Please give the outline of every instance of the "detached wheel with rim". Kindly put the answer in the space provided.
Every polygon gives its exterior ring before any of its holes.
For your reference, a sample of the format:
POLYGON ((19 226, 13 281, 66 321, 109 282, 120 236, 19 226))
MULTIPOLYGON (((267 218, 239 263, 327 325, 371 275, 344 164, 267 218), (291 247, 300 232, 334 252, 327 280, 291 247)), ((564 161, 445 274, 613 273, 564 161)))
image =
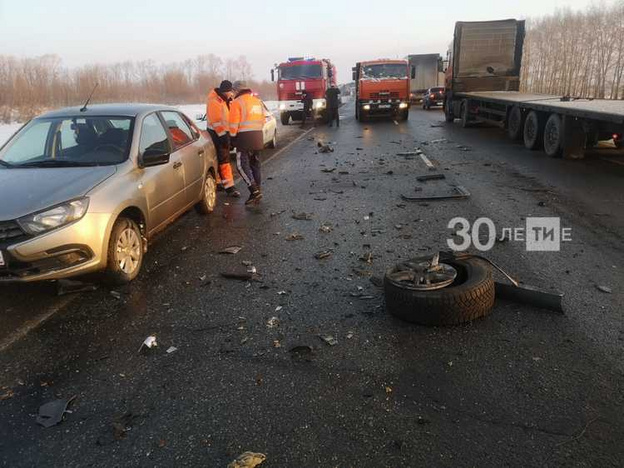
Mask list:
POLYGON ((540 146, 542 142, 542 134, 543 130, 542 125, 542 121, 539 115, 536 111, 530 111, 525 120, 523 131, 523 139, 525 147, 530 150, 537 150, 540 146))
POLYGON ((144 243, 141 231, 136 222, 129 218, 122 216, 116 220, 112 230, 108 248, 108 253, 106 275, 109 283, 118 285, 125 284, 131 281, 137 277, 142 265, 144 250, 144 243))
POLYGON ((201 214, 209 214, 213 212, 216 207, 217 195, 217 185, 215 177, 212 172, 208 172, 205 179, 204 186, 202 194, 202 198, 195 206, 197 211, 201 214))
POLYGON ((285 126, 289 125, 290 118, 290 114, 286 112, 284 112, 280 114, 280 118, 281 124, 285 126))
POLYGON ((547 155, 554 158, 559 158, 562 154, 562 149, 563 131, 561 118, 556 114, 551 114, 546 123, 544 130, 543 140, 544 144, 544 150, 547 155))

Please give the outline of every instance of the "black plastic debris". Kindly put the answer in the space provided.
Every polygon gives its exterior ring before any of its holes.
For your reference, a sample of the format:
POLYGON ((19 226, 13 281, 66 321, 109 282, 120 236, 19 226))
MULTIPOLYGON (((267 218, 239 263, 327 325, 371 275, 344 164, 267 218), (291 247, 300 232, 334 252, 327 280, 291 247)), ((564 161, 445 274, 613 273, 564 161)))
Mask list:
POLYGON ((42 426, 48 428, 58 424, 63 420, 64 415, 67 411, 67 409, 70 404, 76 397, 76 395, 68 399, 60 399, 52 401, 40 406, 36 422, 42 426))

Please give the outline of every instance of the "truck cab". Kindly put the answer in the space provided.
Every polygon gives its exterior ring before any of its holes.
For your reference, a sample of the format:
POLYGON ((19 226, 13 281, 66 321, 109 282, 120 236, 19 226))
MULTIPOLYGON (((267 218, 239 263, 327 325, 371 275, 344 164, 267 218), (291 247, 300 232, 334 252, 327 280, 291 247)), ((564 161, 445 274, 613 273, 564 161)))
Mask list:
POLYGON ((304 107, 301 101, 304 91, 311 95, 313 100, 312 113, 313 118, 324 117, 326 107, 325 92, 332 84, 336 85, 336 75, 335 66, 327 59, 322 59, 294 57, 278 65, 271 72, 272 81, 275 81, 275 72, 277 72, 277 92, 279 103, 280 118, 283 125, 288 125, 290 119, 297 120, 302 120, 304 107))
POLYGON ((356 119, 360 121, 366 120, 371 116, 389 116, 403 120, 407 120, 409 116, 410 98, 410 76, 414 76, 414 70, 410 68, 406 60, 379 59, 371 61, 359 62, 353 69, 353 76, 356 86, 356 101, 355 105, 356 119))

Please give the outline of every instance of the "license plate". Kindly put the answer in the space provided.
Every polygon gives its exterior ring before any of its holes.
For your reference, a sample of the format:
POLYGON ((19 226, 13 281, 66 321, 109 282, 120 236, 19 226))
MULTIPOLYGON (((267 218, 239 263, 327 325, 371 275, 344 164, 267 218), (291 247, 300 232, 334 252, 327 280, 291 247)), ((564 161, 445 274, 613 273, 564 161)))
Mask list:
POLYGON ((0 267, 5 267, 6 265, 2 251, 0 249, 0 267))
POLYGON ((391 105, 387 104, 380 104, 379 107, 381 109, 386 109, 391 108, 391 105))

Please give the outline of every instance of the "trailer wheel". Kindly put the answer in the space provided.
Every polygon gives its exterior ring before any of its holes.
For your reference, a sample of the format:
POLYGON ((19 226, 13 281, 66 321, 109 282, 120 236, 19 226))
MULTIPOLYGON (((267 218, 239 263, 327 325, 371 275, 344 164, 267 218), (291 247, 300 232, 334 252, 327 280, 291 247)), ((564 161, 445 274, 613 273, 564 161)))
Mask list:
POLYGON ((286 126, 289 125, 290 118, 290 114, 286 112, 284 112, 280 114, 280 118, 282 125, 286 126))
POLYGON ((521 109, 517 106, 513 106, 509 113, 507 123, 507 127, 508 135, 511 140, 519 140, 523 135, 523 124, 524 126, 523 115, 521 109))
POLYGON ((536 111, 530 111, 525 120, 523 131, 523 139, 525 147, 530 150, 537 150, 542 142, 542 134, 543 128, 541 124, 541 119, 536 111))
POLYGON ((452 106, 454 104, 447 99, 445 99, 444 104, 444 108, 445 120, 448 124, 453 122, 455 118, 453 113, 452 106))
POLYGON ((458 275, 455 281, 450 285, 437 290, 429 291, 414 290, 392 281, 386 273, 384 280, 384 287, 386 307, 391 314, 405 321, 431 326, 446 325, 454 325, 471 321, 489 314, 494 306, 495 292, 491 269, 480 259, 467 259, 461 260, 451 259, 443 261, 457 270, 458 275))
POLYGON ((548 156, 555 158, 561 157, 562 153, 562 149, 563 131, 561 118, 556 114, 551 114, 548 119, 544 128, 544 134, 543 138, 544 144, 544 150, 548 156))
POLYGON ((466 128, 470 126, 469 113, 469 107, 468 100, 464 99, 461 103, 460 112, 461 123, 463 128, 466 128))

